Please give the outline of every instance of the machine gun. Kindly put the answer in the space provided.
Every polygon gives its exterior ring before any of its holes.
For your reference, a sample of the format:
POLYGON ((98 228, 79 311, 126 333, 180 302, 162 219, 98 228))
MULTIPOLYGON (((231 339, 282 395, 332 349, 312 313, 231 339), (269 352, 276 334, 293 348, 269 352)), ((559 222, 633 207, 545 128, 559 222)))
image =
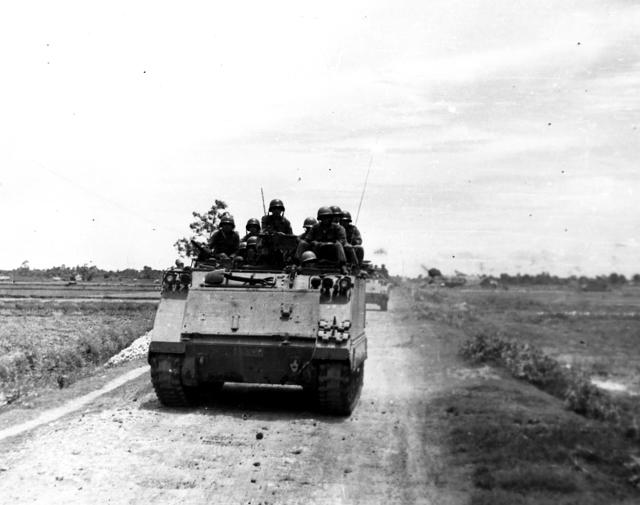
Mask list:
POLYGON ((258 247, 259 255, 262 263, 280 268, 292 263, 298 243, 298 236, 286 234, 279 232, 269 231, 258 234, 258 247))
POLYGON ((258 247, 266 249, 285 251, 295 251, 298 244, 298 238, 296 235, 292 235, 270 231, 261 233, 257 236, 259 237, 258 247))
POLYGON ((193 239, 192 240, 191 238, 190 243, 197 252, 198 254, 198 258, 204 257, 208 257, 212 256, 213 253, 210 248, 200 243, 193 239))

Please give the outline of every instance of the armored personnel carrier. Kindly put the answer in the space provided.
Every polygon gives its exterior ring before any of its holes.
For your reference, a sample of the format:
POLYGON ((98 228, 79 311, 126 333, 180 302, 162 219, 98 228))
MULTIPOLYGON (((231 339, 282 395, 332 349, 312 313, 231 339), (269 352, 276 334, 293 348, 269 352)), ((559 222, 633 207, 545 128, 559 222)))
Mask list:
POLYGON ((367 271, 368 277, 366 281, 366 303, 377 304, 381 311, 387 311, 389 297, 392 286, 387 276, 386 276, 378 269, 371 265, 367 265, 367 271))
MULTIPOLYGON (((274 254, 267 254, 268 264, 243 264, 239 261, 225 265, 212 261, 195 261, 191 267, 170 269, 163 274, 161 301, 156 315, 148 357, 153 387, 161 403, 167 406, 180 407, 194 405, 202 391, 215 392, 226 382, 300 385, 315 401, 320 412, 343 415, 350 414, 358 399, 362 386, 367 347, 365 331, 365 279, 361 275, 343 274, 335 263, 322 261, 298 266, 282 261, 273 261, 274 254)), ((282 258, 290 255, 297 242, 296 236, 278 234, 261 239, 263 247, 267 241, 282 258)))

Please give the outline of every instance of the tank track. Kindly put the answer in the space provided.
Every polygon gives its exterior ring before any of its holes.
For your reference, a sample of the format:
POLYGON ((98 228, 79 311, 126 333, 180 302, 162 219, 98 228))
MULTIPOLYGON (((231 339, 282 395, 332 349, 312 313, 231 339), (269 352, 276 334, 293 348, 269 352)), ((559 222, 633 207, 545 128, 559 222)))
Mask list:
POLYGON ((325 362, 319 364, 318 371, 318 378, 317 397, 319 410, 324 413, 342 415, 350 415, 359 398, 363 383, 364 367, 364 361, 355 372, 352 372, 348 363, 340 362, 325 362))
POLYGON ((164 405, 168 407, 188 407, 194 405, 195 401, 195 394, 192 388, 188 388, 182 384, 181 377, 182 357, 178 355, 168 354, 155 354, 151 360, 151 381, 159 401, 164 405))

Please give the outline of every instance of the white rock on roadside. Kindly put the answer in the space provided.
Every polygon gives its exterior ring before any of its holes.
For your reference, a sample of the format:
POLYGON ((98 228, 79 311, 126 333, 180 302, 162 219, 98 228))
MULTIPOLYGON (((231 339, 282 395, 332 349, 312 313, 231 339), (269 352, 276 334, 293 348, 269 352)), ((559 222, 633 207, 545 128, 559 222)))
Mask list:
POLYGON ((144 335, 138 338, 129 346, 110 358, 108 362, 104 365, 107 367, 111 367, 119 365, 125 362, 140 358, 146 357, 151 339, 151 330, 144 335))

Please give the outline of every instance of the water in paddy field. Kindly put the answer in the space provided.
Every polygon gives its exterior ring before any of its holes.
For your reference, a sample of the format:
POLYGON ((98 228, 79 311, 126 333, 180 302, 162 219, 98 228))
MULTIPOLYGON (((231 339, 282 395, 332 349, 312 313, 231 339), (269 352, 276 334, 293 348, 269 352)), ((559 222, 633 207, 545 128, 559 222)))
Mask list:
POLYGON ((626 393, 632 396, 638 396, 640 393, 632 390, 629 386, 622 383, 610 380, 601 379, 597 378, 592 378, 591 381, 592 384, 601 389, 612 392, 622 393, 626 393))

